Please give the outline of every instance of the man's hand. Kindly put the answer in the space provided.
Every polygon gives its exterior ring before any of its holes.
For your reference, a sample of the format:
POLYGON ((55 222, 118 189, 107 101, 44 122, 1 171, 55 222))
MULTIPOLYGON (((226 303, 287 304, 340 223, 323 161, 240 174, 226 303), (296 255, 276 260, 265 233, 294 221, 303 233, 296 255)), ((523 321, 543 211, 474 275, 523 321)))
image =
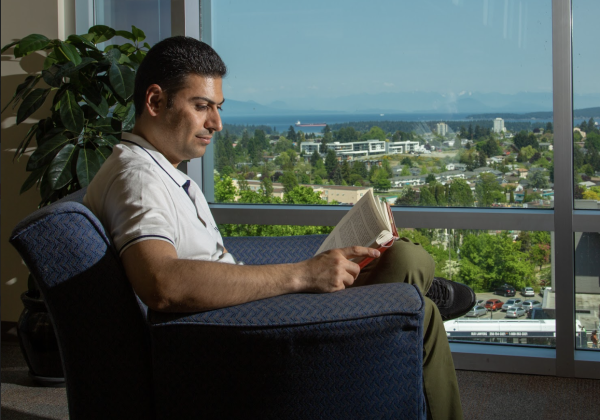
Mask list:
POLYGON ((332 292, 344 289, 352 285, 360 272, 360 268, 358 264, 354 263, 350 259, 365 257, 379 257, 381 253, 377 250, 372 248, 357 246, 351 247, 329 250, 299 264, 302 265, 301 275, 301 280, 303 283, 302 290, 314 292, 332 292))

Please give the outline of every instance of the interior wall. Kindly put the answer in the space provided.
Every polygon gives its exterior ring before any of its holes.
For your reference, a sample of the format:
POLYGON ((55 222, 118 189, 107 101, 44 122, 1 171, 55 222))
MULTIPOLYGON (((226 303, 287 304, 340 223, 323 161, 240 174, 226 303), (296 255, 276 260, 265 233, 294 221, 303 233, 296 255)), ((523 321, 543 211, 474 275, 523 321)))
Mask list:
MULTIPOLYGON (((47 116, 46 112, 40 110, 21 124, 16 125, 16 110, 9 107, 1 116, 0 184, 1 188, 0 212, 1 216, 1 260, 0 265, 1 321, 17 321, 23 307, 19 295, 26 290, 28 272, 17 252, 8 242, 11 232, 17 223, 36 208, 40 199, 38 191, 34 188, 20 196, 19 191, 28 174, 25 170, 27 157, 23 157, 18 161, 13 161, 14 151, 33 123, 47 116)), ((42 34, 52 39, 59 38, 63 39, 71 33, 75 27, 75 0, 1 0, 1 37, 0 42, 2 46, 33 33, 42 34)), ((27 74, 33 74, 41 68, 44 57, 35 53, 21 59, 14 59, 10 49, 2 54, 1 69, 1 106, 6 106, 18 85, 23 81, 27 74)), ((44 85, 42 80, 37 87, 44 85)))

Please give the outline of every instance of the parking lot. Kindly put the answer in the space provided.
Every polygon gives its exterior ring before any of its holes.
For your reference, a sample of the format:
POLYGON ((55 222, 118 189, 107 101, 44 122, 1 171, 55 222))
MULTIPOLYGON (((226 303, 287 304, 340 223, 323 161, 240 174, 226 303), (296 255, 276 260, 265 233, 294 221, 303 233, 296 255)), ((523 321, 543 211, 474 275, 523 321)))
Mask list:
MULTIPOLYGON (((488 311, 487 314, 478 318, 472 317, 462 317, 468 319, 505 319, 506 313, 499 310, 495 312, 488 311)), ((477 293, 476 295, 477 299, 483 299, 485 305, 485 301, 492 299, 498 299, 504 302, 512 298, 493 294, 494 293, 477 293)), ((524 301, 529 299, 533 299, 542 302, 542 298, 537 293, 535 297, 526 297, 522 296, 520 292, 517 292, 514 298, 518 298, 524 301)), ((523 316, 518 319, 527 319, 526 316, 523 316)))

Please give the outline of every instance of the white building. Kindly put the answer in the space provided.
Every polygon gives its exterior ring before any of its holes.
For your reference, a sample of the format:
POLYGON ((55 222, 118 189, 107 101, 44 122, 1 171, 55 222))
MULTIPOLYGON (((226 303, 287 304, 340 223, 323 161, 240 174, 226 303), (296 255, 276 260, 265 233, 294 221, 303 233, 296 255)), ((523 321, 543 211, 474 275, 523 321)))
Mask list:
POLYGON ((382 154, 386 153, 386 142, 374 139, 365 141, 344 143, 336 142, 327 145, 328 147, 334 150, 338 156, 368 156, 376 154, 382 154))
POLYGON ((436 127, 437 133, 438 135, 442 136, 446 136, 446 135, 448 132, 448 126, 446 123, 440 122, 442 123, 437 123, 437 129, 436 127))
POLYGON ((311 155, 313 154, 315 150, 320 153, 320 143, 312 142, 302 142, 300 146, 301 152, 303 151, 305 155, 311 155))
POLYGON ((507 130, 506 129, 504 126, 504 120, 501 118, 496 118, 494 121, 493 131, 498 134, 503 133, 507 130))
POLYGON ((386 153, 391 154, 401 154, 408 153, 412 151, 420 151, 421 149, 418 141, 410 141, 406 140, 408 141, 404 141, 392 142, 386 143, 386 153))

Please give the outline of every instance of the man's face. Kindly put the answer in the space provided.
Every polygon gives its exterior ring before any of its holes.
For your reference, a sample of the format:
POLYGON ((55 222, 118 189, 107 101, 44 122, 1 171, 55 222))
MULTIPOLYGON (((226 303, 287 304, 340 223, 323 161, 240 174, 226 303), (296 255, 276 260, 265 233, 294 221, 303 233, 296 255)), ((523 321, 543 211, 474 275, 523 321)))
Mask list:
POLYGON ((163 102, 158 122, 160 145, 156 145, 161 153, 175 166, 182 161, 200 157, 204 155, 206 148, 210 143, 214 132, 222 130, 222 125, 219 113, 221 105, 224 101, 222 90, 222 78, 208 78, 192 74, 187 76, 185 86, 172 96, 171 100, 172 106, 166 109, 166 102, 163 102))

